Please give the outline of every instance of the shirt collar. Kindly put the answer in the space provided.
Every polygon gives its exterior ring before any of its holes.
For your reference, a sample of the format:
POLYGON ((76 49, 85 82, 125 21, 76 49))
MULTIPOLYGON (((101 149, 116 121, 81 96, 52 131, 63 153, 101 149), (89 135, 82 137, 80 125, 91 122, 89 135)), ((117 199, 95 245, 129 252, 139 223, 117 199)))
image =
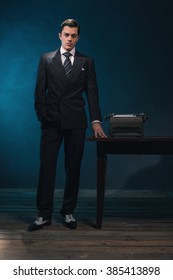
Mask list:
MULTIPOLYGON (((66 50, 61 46, 60 51, 61 55, 66 52, 68 51, 66 50)), ((70 51, 71 55, 73 55, 74 57, 75 53, 75 47, 70 51)))

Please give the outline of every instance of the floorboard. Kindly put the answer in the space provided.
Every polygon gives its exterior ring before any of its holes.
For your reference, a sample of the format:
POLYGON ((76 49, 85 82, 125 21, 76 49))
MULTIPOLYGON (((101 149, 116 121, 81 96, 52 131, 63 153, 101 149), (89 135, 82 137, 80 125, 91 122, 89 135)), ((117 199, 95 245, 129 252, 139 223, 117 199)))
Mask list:
POLYGON ((169 260, 173 260, 173 195, 162 191, 142 190, 121 191, 107 190, 105 196, 103 219, 102 229, 96 229, 96 194, 94 190, 82 190, 79 194, 78 206, 75 213, 78 223, 78 228, 75 230, 70 230, 62 226, 59 211, 62 201, 62 190, 55 192, 55 208, 51 225, 39 231, 33 232, 27 232, 27 227, 36 218, 35 201, 35 190, 31 189, 14 189, 0 189, 0 260, 36 259, 43 260, 67 259, 82 260, 86 259, 101 260, 107 259, 108 260, 129 260, 134 259, 169 260))

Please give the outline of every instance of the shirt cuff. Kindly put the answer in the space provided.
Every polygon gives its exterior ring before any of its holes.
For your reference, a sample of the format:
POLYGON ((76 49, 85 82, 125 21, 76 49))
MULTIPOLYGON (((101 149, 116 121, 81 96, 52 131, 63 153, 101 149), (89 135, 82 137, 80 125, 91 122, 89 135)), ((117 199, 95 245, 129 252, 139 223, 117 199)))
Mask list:
POLYGON ((94 120, 93 122, 92 120, 92 124, 95 123, 100 123, 102 122, 98 120, 94 120))

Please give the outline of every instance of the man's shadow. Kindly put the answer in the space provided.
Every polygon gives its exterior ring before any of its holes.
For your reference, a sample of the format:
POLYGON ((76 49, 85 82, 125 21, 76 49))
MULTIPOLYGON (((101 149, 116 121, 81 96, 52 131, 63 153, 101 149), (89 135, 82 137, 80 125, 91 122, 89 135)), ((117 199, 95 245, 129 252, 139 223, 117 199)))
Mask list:
POLYGON ((129 177, 125 183, 123 188, 126 189, 132 188, 135 189, 147 189, 159 191, 159 190, 166 191, 170 191, 170 193, 173 189, 173 167, 172 169, 173 163, 173 158, 172 156, 168 156, 162 155, 159 162, 158 162, 154 165, 144 168, 136 173, 135 173, 129 177))

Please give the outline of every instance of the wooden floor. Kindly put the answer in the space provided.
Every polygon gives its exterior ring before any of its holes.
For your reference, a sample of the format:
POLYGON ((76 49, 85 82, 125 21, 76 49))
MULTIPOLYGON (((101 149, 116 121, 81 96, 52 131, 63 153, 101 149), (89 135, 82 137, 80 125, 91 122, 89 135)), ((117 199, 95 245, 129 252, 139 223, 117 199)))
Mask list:
POLYGON ((60 216, 58 212, 60 208, 62 199, 62 191, 55 191, 55 208, 52 225, 35 232, 26 232, 28 225, 36 218, 35 201, 35 190, 17 189, 0 189, 0 260, 7 260, 32 259, 43 260, 66 259, 83 260, 87 259, 94 260, 117 260, 145 259, 152 260, 173 260, 173 197, 172 193, 150 191, 146 190, 136 191, 119 191, 107 190, 105 196, 104 212, 102 229, 95 229, 96 215, 96 194, 94 190, 86 190, 80 191, 77 209, 75 213, 78 223, 78 227, 75 231, 63 227, 60 216))

